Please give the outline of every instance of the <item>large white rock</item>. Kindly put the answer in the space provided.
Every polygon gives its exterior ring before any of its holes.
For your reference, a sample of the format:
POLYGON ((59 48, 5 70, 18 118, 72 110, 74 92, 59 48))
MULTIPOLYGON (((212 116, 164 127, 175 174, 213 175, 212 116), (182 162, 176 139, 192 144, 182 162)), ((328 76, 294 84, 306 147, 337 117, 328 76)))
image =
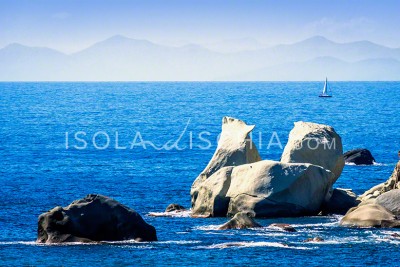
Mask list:
MULTIPOLYGON (((209 177, 222 168, 228 166, 238 166, 244 164, 256 162, 262 160, 255 145, 249 137, 249 133, 254 129, 255 125, 248 125, 241 120, 229 117, 224 117, 222 120, 222 130, 216 151, 208 164, 202 172, 196 179, 193 184, 191 189, 192 203, 192 208, 196 207, 196 199, 199 194, 200 187, 209 177)), ((207 184, 201 189, 207 188, 209 184, 207 184)))
POLYGON ((234 168, 231 175, 231 181, 227 195, 230 199, 228 211, 228 215, 233 215, 239 212, 254 212, 257 217, 272 217, 287 216, 310 215, 317 214, 332 184, 333 173, 319 166, 301 163, 284 163, 273 161, 265 160, 256 163, 243 165, 234 168))
POLYGON ((380 205, 384 207, 391 212, 396 215, 400 215, 400 189, 394 189, 384 193, 377 197, 375 202, 380 205))
POLYGON ((307 122, 298 121, 294 123, 294 128, 290 131, 288 142, 284 149, 281 159, 281 162, 286 163, 309 163, 320 166, 334 173, 332 184, 339 178, 345 164, 343 156, 343 151, 341 138, 331 126, 307 122))
POLYGON ((348 213, 341 219, 340 225, 346 226, 357 227, 400 227, 400 221, 396 219, 395 215, 380 205, 376 204, 365 204, 367 205, 362 205, 352 209, 348 211, 348 213))

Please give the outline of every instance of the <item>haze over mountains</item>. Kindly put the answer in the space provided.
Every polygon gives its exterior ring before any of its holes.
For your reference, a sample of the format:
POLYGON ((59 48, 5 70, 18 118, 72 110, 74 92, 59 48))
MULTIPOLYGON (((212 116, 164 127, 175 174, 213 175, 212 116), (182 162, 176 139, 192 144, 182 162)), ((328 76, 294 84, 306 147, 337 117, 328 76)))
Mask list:
POLYGON ((146 40, 137 40, 118 35, 95 44, 88 48, 76 53, 68 55, 49 48, 30 47, 19 44, 12 44, 0 49, 0 80, 5 81, 218 81, 222 80, 229 81, 247 80, 266 81, 323 80, 326 75, 333 80, 400 80, 400 48, 391 48, 365 41, 346 43, 337 43, 320 36, 313 37, 293 44, 267 46, 250 39, 231 40, 229 44, 225 43, 207 45, 208 48, 194 44, 177 47, 156 44, 146 40))

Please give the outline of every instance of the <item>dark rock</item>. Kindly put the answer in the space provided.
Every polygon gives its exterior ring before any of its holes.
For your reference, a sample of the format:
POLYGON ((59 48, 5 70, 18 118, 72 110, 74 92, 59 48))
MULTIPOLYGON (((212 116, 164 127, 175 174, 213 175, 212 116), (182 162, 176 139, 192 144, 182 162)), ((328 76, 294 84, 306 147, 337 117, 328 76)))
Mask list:
POLYGON ((268 226, 271 227, 279 228, 285 231, 291 232, 295 232, 297 231, 294 227, 289 224, 279 223, 274 223, 268 226))
POLYGON ((390 237, 396 238, 400 238, 400 234, 396 233, 394 233, 390 235, 392 236, 390 237))
POLYGON ((178 204, 173 204, 175 203, 168 205, 165 211, 166 212, 179 212, 187 210, 182 206, 178 204))
POLYGON ((345 215, 349 209, 350 209, 357 206, 360 202, 361 201, 357 200, 357 195, 350 190, 341 189, 337 188, 339 189, 334 189, 331 198, 323 204, 321 215, 336 214, 345 215))
POLYGON ((254 221, 252 217, 255 217, 251 214, 244 212, 239 212, 230 220, 229 221, 218 228, 219 230, 232 229, 242 229, 251 228, 262 227, 261 225, 254 221))
POLYGON ((344 154, 344 158, 346 163, 352 163, 356 165, 373 165, 375 161, 375 160, 370 151, 366 149, 354 149, 356 150, 351 150, 345 153, 344 154))
POLYGON ((303 241, 306 242, 323 242, 324 240, 323 238, 319 237, 315 237, 313 238, 309 238, 303 241))
POLYGON ((74 201, 68 207, 56 207, 49 211, 40 215, 38 221, 38 237, 36 242, 41 243, 85 242, 114 241, 128 240, 133 239, 137 241, 157 241, 156 232, 155 228, 145 222, 137 212, 121 204, 115 200, 102 195, 90 194, 84 198, 74 201))

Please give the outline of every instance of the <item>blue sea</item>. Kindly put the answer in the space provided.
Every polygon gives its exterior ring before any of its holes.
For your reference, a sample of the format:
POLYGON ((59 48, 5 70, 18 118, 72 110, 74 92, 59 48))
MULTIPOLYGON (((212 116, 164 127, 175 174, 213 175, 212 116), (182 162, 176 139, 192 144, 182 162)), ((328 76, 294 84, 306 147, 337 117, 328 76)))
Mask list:
POLYGON ((212 83, 182 82, 177 83, 0 83, 0 265, 80 266, 85 265, 112 266, 161 265, 179 266, 206 265, 255 266, 295 264, 299 266, 364 266, 368 265, 399 266, 400 240, 389 237, 397 229, 349 229, 338 226, 340 216, 263 219, 256 220, 264 226, 278 222, 291 223, 298 231, 292 234, 269 228, 254 230, 216 230, 217 226, 228 220, 224 218, 194 219, 183 213, 181 217, 150 217, 150 212, 163 212, 168 204, 176 202, 190 209, 190 188, 193 181, 206 165, 214 152, 223 116, 236 117, 256 126, 252 135, 263 159, 279 160, 293 123, 301 120, 331 125, 341 135, 345 151, 356 148, 369 148, 378 163, 372 166, 345 166, 343 173, 334 187, 351 188, 358 194, 388 179, 398 159, 397 153, 400 148, 400 82, 330 82, 334 98, 318 98, 323 82, 288 82, 212 83), (158 242, 145 243, 125 242, 96 245, 35 245, 38 215, 56 206, 63 206, 90 193, 98 193, 111 197, 136 210, 157 229, 158 242), (319 243, 303 243, 306 238, 320 236, 326 241, 319 243))

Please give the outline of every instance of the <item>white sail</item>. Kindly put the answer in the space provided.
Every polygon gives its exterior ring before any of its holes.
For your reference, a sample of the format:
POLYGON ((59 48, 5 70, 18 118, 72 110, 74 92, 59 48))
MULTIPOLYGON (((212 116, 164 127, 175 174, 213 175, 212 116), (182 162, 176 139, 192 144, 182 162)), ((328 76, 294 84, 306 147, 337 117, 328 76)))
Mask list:
POLYGON ((328 91, 327 85, 328 87, 327 82, 327 77, 326 79, 323 90, 322 95, 327 95, 327 89, 328 91))

